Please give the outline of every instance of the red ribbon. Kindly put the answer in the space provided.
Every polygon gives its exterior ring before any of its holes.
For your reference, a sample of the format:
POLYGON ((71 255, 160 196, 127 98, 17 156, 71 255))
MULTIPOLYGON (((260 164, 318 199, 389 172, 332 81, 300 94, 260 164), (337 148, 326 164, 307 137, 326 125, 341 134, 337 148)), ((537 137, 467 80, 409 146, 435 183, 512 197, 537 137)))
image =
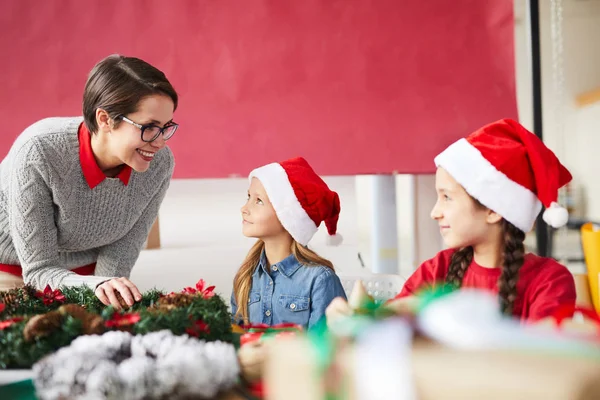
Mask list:
POLYGON ((280 330, 297 330, 302 331, 302 326, 292 323, 282 323, 274 325, 270 325, 262 323, 257 324, 247 324, 242 326, 243 329, 250 332, 268 332, 280 330))
MULTIPOLYGON (((270 325, 262 323, 258 324, 251 324, 243 325, 242 328, 248 332, 240 336, 240 346, 260 340, 265 337, 279 338, 283 336, 294 335, 299 332, 303 331, 302 326, 292 323, 283 323, 270 326, 270 325)), ((252 395, 258 398, 264 398, 264 387, 262 382, 257 382, 248 384, 248 389, 252 395)))
POLYGON ((270 326, 262 323, 260 324, 248 324, 241 327, 248 332, 240 336, 240 346, 259 340, 264 336, 271 337, 279 337, 296 334, 303 331, 302 326, 292 323, 283 323, 270 326))
POLYGON ((589 307, 576 306, 568 305, 561 305, 555 312, 551 317, 553 318, 555 322, 557 327, 560 328, 565 320, 571 318, 575 312, 580 312, 583 316, 592 321, 597 325, 598 331, 599 336, 600 334, 600 315, 593 309, 589 307))

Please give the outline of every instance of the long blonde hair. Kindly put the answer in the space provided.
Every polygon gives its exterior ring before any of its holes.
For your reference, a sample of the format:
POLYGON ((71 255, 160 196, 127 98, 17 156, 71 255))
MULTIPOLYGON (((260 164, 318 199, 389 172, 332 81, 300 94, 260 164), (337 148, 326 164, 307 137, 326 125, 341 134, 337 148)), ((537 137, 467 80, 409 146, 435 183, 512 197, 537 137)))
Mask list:
MULTIPOLYGON (((237 305, 237 311, 234 317, 237 319, 241 317, 244 324, 249 324, 248 305, 248 300, 252 284, 252 276, 259 263, 261 255, 264 249, 265 243, 259 239, 250 250, 240 268, 234 277, 233 286, 234 297, 237 305)), ((321 257, 313 251, 306 247, 299 244, 295 241, 292 241, 291 250, 293 255, 302 265, 309 266, 321 265, 334 270, 333 264, 328 260, 321 257)))

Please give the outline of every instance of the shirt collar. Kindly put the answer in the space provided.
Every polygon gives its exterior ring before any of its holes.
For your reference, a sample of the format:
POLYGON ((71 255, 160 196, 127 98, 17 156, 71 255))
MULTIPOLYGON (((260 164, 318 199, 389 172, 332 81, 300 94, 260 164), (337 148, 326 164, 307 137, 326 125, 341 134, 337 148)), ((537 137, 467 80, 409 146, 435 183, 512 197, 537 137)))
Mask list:
MULTIPOLYGON (((292 253, 283 260, 278 263, 274 264, 283 275, 289 278, 302 266, 292 253)), ((269 274, 269 269, 272 267, 268 264, 265 251, 263 249, 259 262, 258 267, 255 272, 255 274, 260 275, 261 273, 265 273, 269 274)))
MULTIPOLYGON (((107 178, 98 165, 94 156, 91 145, 91 134, 85 124, 81 123, 78 131, 79 147, 80 162, 83 174, 88 185, 91 190, 107 178)), ((121 171, 115 176, 120 179, 124 185, 128 185, 132 171, 131 167, 127 165, 124 165, 121 171)))

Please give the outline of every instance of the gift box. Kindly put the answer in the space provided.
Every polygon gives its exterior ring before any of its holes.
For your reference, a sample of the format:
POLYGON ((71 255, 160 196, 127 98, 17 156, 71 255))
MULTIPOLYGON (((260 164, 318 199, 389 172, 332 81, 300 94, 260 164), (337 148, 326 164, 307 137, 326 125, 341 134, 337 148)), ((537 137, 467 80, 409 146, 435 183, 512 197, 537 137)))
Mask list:
POLYGON ((246 382, 249 392, 254 396, 260 398, 264 397, 264 389, 262 381, 265 349, 265 343, 287 337, 291 337, 303 331, 302 326, 289 323, 285 323, 271 326, 264 324, 259 324, 247 325, 242 327, 245 332, 240 337, 240 348, 238 352, 238 357, 242 371, 242 376, 246 382))
MULTIPOLYGON (((343 329, 333 327, 274 342, 268 347, 265 358, 264 381, 268 400, 377 399, 421 400, 438 399, 600 399, 600 346, 597 332, 583 338, 564 333, 565 323, 574 310, 561 310, 562 314, 556 315, 551 329, 521 325, 519 321, 502 316, 498 308, 496 296, 485 291, 460 291, 424 295, 414 318, 401 317, 372 318, 378 314, 371 312, 368 316, 355 314, 340 321, 343 329)), ((592 321, 598 321, 598 316, 591 309, 579 309, 592 321)))
MULTIPOLYGON (((422 400, 467 399, 512 399, 569 400, 600 399, 600 360, 571 357, 566 355, 504 351, 473 351, 452 349, 423 338, 417 338, 412 345, 409 356, 410 370, 398 369, 395 373, 400 383, 410 379, 415 394, 399 393, 394 399, 418 399, 422 400)), ((394 380, 387 379, 383 382, 376 378, 366 382, 362 379, 364 359, 358 356, 355 346, 349 345, 339 349, 333 361, 326 372, 322 371, 313 345, 307 337, 301 336, 276 342, 269 347, 266 359, 264 379, 268 400, 320 400, 334 398, 348 400, 381 399, 382 386, 395 384, 394 380)), ((383 365, 389 365, 391 354, 381 353, 377 355, 383 365)), ((388 377, 391 371, 372 370, 370 375, 381 374, 388 377)))

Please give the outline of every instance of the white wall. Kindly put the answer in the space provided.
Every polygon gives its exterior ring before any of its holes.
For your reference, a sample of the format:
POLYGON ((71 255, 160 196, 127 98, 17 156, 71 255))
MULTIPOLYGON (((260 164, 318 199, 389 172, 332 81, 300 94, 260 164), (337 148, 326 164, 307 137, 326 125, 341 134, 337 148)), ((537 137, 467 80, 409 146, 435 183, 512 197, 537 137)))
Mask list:
MULTIPOLYGON (((600 0, 563 0, 564 82, 564 97, 558 98, 554 89, 552 47, 551 0, 540 0, 541 57, 542 69, 543 132, 545 142, 554 151, 573 174, 574 189, 582 191, 585 207, 579 209, 578 214, 589 218, 600 219, 600 180, 593 171, 600 171, 600 163, 591 161, 598 158, 600 150, 600 114, 596 105, 586 109, 578 109, 575 105, 575 99, 577 95, 600 87, 600 0), (557 108, 561 103, 563 107, 557 108)), ((515 44, 517 91, 517 98, 521 123, 531 129, 533 124, 532 119, 531 80, 528 13, 528 0, 515 0, 515 15, 517 20, 515 28, 515 44)))
POLYGON ((568 164, 574 176, 574 181, 579 184, 582 209, 585 213, 586 218, 597 222, 600 221, 600 102, 584 108, 574 110, 569 120, 574 132, 572 140, 569 144, 568 164))
MULTIPOLYGON (((160 227, 162 246, 157 250, 143 250, 130 278, 143 290, 156 287, 169 291, 177 291, 187 286, 192 286, 201 278, 216 286, 219 293, 227 298, 231 292, 233 277, 254 241, 243 236, 241 230, 241 216, 240 209, 245 202, 248 183, 246 179, 173 180, 160 210, 160 227)), ((325 181, 339 193, 343 210, 337 229, 344 237, 344 243, 338 247, 325 246, 326 230, 323 225, 311 242, 311 248, 332 261, 340 273, 347 275, 356 275, 366 273, 358 260, 358 240, 357 213, 354 177, 326 177, 325 181)))

